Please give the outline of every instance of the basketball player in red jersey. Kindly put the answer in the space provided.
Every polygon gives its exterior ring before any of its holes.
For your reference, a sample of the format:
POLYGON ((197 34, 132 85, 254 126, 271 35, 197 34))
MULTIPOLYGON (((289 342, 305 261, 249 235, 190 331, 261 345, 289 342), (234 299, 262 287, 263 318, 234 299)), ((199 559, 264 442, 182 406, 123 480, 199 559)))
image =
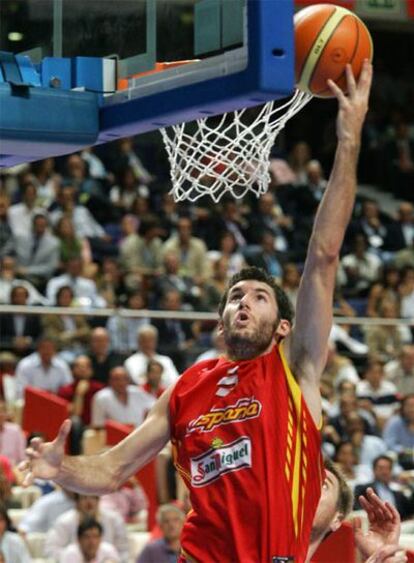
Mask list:
POLYGON ((143 424, 125 440, 102 455, 73 457, 64 456, 63 445, 70 427, 70 421, 64 422, 55 442, 44 444, 35 439, 28 451, 28 461, 22 466, 27 484, 37 477, 52 479, 64 487, 83 493, 101 494, 113 490, 155 456, 170 438, 173 442, 176 466, 189 488, 192 507, 182 534, 183 560, 205 562, 306 562, 312 527, 333 530, 340 526, 341 518, 337 505, 338 486, 332 473, 324 471, 320 455, 321 401, 318 382, 326 360, 328 338, 332 321, 332 303, 337 263, 343 238, 353 207, 356 188, 356 170, 362 126, 367 109, 373 66, 366 60, 357 83, 347 67, 348 96, 333 83, 328 82, 339 103, 337 122, 338 145, 333 169, 316 217, 297 300, 296 322, 293 327, 288 302, 273 280, 259 270, 246 269, 233 278, 221 304, 219 326, 225 337, 227 357, 196 364, 184 373, 175 385, 162 395, 143 424))

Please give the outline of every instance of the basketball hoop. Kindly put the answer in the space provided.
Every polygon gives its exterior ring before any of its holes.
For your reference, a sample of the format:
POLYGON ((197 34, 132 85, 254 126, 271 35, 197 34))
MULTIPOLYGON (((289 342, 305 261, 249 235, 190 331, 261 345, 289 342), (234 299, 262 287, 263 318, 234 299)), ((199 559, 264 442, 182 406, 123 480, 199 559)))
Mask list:
POLYGON ((269 155, 276 138, 288 120, 303 108, 311 99, 312 95, 296 90, 294 95, 285 103, 279 106, 273 101, 267 103, 258 110, 258 114, 252 121, 250 109, 243 109, 217 117, 200 118, 194 124, 184 123, 161 130, 171 169, 172 193, 176 202, 187 200, 194 202, 207 194, 217 203, 226 193, 238 199, 251 191, 258 197, 267 191, 270 179, 269 170, 269 155))

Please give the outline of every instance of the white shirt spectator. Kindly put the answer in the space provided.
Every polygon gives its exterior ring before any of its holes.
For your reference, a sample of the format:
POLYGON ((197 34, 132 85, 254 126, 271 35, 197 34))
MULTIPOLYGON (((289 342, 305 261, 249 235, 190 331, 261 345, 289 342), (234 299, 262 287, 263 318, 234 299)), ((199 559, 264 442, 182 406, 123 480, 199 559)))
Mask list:
POLYGON ((388 381, 382 381, 377 389, 373 388, 368 381, 364 380, 358 383, 356 391, 358 398, 370 398, 373 402, 373 408, 376 415, 386 419, 392 416, 398 404, 397 395, 398 392, 396 386, 392 383, 388 381))
POLYGON ((103 389, 94 395, 92 403, 91 418, 92 426, 97 428, 104 427, 105 421, 110 419, 125 424, 130 424, 138 427, 143 421, 149 409, 152 407, 156 400, 153 396, 135 386, 129 385, 127 388, 128 399, 126 404, 120 401, 110 387, 103 389))
POLYGON ((38 213, 42 213, 44 210, 39 207, 35 207, 30 210, 24 202, 12 205, 8 210, 8 218, 9 224, 14 236, 29 236, 32 230, 33 217, 38 213))
POLYGON ((25 533, 41 532, 46 533, 52 528, 59 516, 74 508, 74 501, 61 490, 56 490, 48 494, 44 495, 37 499, 33 505, 28 508, 19 524, 19 530, 25 533))
POLYGON ((146 379, 145 376, 149 360, 153 360, 158 362, 164 367, 161 382, 162 386, 167 387, 176 381, 179 376, 178 372, 170 357, 159 354, 155 354, 150 357, 141 352, 137 352, 125 360, 124 365, 133 382, 138 385, 142 385, 146 383, 146 379))
POLYGON ((16 423, 4 422, 3 428, 0 432, 0 455, 7 457, 11 464, 11 465, 15 465, 24 460, 25 458, 26 439, 19 425, 15 424, 16 423))
POLYGON ((10 294, 13 287, 18 286, 22 286, 26 288, 28 295, 27 305, 34 305, 38 304, 45 305, 49 304, 48 300, 29 282, 26 280, 15 278, 13 280, 0 278, 0 303, 10 304, 10 294))
POLYGON ((9 531, 5 531, 0 541, 0 551, 3 555, 6 562, 9 563, 30 563, 32 560, 29 554, 27 547, 22 538, 18 534, 9 531))
POLYGON ((343 257, 341 261, 341 266, 345 269, 355 270, 358 274, 357 288, 363 289, 369 286, 370 284, 378 279, 382 263, 380 258, 376 255, 370 252, 365 252, 363 259, 358 259, 355 254, 349 254, 343 257))
POLYGON ((108 321, 106 327, 109 333, 111 342, 111 349, 119 353, 130 353, 131 351, 136 349, 137 341, 137 332, 141 327, 150 323, 149 318, 128 318, 117 316, 111 316, 108 321))
POLYGON ((56 295, 59 289, 64 286, 68 286, 71 287, 74 293, 75 299, 86 301, 85 306, 104 307, 106 304, 105 300, 98 294, 95 282, 92 280, 79 276, 73 277, 68 274, 63 274, 59 276, 51 278, 48 283, 46 289, 47 300, 52 304, 55 304, 56 300, 56 295))
MULTIPOLYGON (((72 509, 61 515, 55 522, 54 526, 48 531, 45 541, 45 556, 58 560, 66 547, 77 542, 77 532, 79 524, 79 513, 76 509, 72 509)), ((120 556, 120 561, 127 563, 129 555, 127 534, 125 525, 120 515, 109 510, 105 510, 105 512, 99 512, 97 519, 103 527, 103 531, 102 540, 114 546, 120 556)))
POLYGON ((17 398, 23 398, 25 386, 31 386, 36 387, 53 393, 57 393, 58 389, 62 386, 72 383, 73 378, 69 367, 65 361, 56 356, 52 358, 50 366, 46 369, 43 366, 38 352, 34 352, 21 360, 17 365, 16 370, 16 390, 17 398))
MULTIPOLYGON (((71 218, 74 226, 76 236, 81 239, 84 238, 92 238, 97 237, 99 238, 105 236, 105 232, 103 228, 94 218, 87 208, 80 205, 76 205, 72 212, 71 218)), ((50 213, 50 220, 55 225, 63 215, 63 211, 59 209, 50 213)))
MULTIPOLYGON (((110 544, 106 542, 101 542, 98 549, 96 556, 93 560, 88 560, 88 563, 117 563, 121 561, 116 549, 110 544)), ((59 563, 84 563, 85 560, 78 544, 71 544, 64 549, 59 558, 59 563)))

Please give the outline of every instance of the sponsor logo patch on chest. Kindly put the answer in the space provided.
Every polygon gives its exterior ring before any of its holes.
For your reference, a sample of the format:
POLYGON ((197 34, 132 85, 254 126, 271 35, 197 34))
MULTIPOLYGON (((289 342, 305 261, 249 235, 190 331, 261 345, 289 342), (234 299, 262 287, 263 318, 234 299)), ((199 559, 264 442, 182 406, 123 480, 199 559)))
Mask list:
POLYGON ((260 415, 262 407, 261 403, 252 397, 248 398, 242 398, 238 400, 236 404, 226 406, 222 408, 213 408, 207 413, 199 416, 188 424, 187 429, 187 434, 198 430, 202 432, 209 432, 221 425, 238 422, 244 420, 256 418, 260 415))
POLYGON ((202 487, 216 480, 224 474, 252 466, 251 440, 248 436, 243 436, 235 441, 218 448, 213 448, 198 456, 190 459, 191 477, 191 484, 195 487, 202 487))

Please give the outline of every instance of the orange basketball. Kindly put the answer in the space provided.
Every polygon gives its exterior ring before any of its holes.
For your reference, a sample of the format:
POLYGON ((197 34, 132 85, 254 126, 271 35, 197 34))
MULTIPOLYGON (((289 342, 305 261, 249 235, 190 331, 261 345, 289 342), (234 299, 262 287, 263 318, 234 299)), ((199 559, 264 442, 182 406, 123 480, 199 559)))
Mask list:
POLYGON ((310 93, 317 97, 328 98, 333 96, 327 85, 327 80, 332 79, 342 90, 346 91, 346 81, 345 68, 347 63, 351 64, 355 78, 359 76, 364 59, 372 60, 373 54, 373 45, 371 36, 364 23, 352 12, 344 8, 330 4, 318 4, 306 8, 298 12, 294 17, 295 37, 295 70, 296 84, 299 89, 310 93))

